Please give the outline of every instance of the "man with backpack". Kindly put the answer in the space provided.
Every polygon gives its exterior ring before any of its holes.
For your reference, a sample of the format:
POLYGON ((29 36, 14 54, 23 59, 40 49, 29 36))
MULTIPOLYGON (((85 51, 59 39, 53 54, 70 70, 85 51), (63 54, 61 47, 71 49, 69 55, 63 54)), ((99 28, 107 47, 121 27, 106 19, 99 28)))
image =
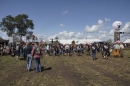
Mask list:
POLYGON ((42 72, 41 67, 40 59, 42 55, 42 51, 41 47, 40 47, 38 42, 36 42, 34 48, 32 49, 32 53, 34 60, 36 71, 36 72, 40 72, 38 71, 42 72))

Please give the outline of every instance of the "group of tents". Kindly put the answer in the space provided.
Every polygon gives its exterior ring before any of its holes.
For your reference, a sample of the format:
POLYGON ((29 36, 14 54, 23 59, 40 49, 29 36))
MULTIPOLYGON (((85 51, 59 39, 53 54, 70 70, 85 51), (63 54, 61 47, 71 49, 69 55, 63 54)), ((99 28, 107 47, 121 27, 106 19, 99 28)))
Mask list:
MULTIPOLYGON (((72 39, 68 40, 70 39, 67 39, 63 40, 58 40, 59 43, 64 44, 72 44, 72 41, 76 43, 74 44, 87 44, 85 43, 90 44, 96 42, 104 42, 102 40, 98 39, 83 39, 71 40, 72 39)), ((0 44, 6 43, 6 44, 10 41, 8 40, 0 40, 0 44)), ((123 42, 124 43, 130 43, 130 39, 128 39, 123 42)), ((120 42, 119 40, 118 42, 120 42)), ((51 42, 51 41, 50 40, 50 42, 51 42)))

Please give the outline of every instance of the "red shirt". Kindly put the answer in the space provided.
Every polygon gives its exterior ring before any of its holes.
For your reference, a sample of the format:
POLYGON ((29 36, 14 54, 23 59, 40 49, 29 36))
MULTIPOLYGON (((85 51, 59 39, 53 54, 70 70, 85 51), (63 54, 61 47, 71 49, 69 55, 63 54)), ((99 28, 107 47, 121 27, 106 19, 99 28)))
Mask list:
POLYGON ((32 52, 31 52, 34 58, 40 58, 42 55, 42 49, 40 47, 40 54, 35 54, 34 52, 35 48, 33 46, 32 52))

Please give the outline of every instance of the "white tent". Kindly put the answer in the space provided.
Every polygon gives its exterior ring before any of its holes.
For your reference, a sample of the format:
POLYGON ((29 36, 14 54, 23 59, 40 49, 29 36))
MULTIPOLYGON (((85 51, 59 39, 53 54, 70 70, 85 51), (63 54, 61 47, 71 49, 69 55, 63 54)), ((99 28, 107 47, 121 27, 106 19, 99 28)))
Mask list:
POLYGON ((124 43, 130 43, 130 39, 128 39, 123 42, 124 43))
POLYGON ((91 43, 98 42, 102 42, 102 40, 98 39, 76 39, 70 40, 72 39, 67 39, 63 40, 58 40, 60 43, 65 44, 71 44, 73 40, 76 42, 74 43, 78 44, 82 44, 91 43))

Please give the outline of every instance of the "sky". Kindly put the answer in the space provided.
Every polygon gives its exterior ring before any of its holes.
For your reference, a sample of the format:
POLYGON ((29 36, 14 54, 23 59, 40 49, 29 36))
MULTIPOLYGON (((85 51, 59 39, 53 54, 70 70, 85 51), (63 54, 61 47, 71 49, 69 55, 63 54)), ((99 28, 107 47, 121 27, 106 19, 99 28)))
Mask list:
MULTIPOLYGON (((119 21, 122 22, 122 26, 121 26, 120 30, 126 32, 130 32, 130 10, 129 12, 130 6, 130 0, 0 0, 0 22, 1 22, 3 18, 9 15, 15 16, 19 14, 27 14, 29 17, 29 19, 32 19, 34 24, 34 31, 33 29, 34 34, 38 37, 42 37, 47 40, 47 39, 51 39, 57 37, 60 39, 94 39, 99 39, 105 41, 109 39, 113 39, 114 29, 112 25, 115 21, 119 21)), ((121 41, 123 41, 129 38, 130 38, 130 34, 124 34, 122 35, 121 36, 121 41)), ((8 38, 6 34, 1 31, 0 32, 0 36, 6 39, 8 38)))

